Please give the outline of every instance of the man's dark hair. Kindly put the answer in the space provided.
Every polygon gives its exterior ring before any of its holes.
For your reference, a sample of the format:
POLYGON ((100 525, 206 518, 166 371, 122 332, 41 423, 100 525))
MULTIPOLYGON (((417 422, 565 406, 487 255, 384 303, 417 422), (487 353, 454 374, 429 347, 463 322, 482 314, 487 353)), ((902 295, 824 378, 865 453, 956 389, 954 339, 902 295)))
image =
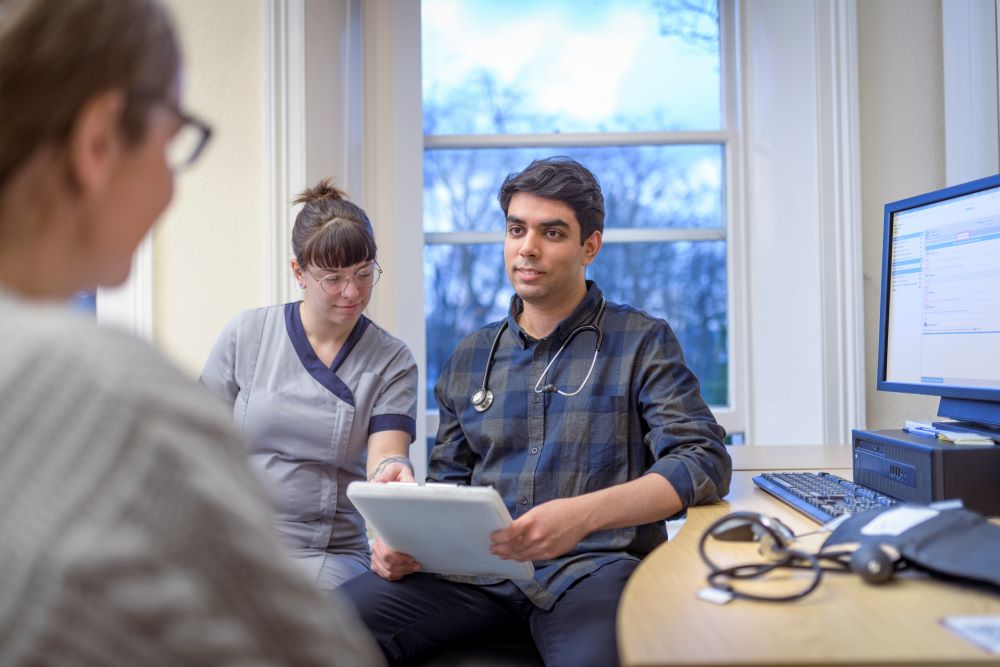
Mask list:
POLYGON ((500 187, 498 199, 506 217, 511 199, 515 193, 522 192, 565 203, 573 210, 581 229, 581 246, 595 230, 603 233, 605 212, 603 195, 599 183, 593 173, 575 160, 563 155, 533 161, 521 172, 509 174, 500 187))

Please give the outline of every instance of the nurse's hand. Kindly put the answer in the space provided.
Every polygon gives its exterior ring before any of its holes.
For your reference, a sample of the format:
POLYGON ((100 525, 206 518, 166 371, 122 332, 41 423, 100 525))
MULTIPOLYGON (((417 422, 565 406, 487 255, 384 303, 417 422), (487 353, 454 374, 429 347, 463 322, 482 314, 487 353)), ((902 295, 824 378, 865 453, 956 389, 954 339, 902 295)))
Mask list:
POLYGON ((373 481, 380 482, 415 482, 413 471, 409 464, 409 460, 402 457, 390 457, 401 459, 391 461, 384 466, 379 474, 373 477, 373 481))
POLYGON ((390 581, 395 581, 420 570, 419 564, 411 557, 403 553, 390 549, 377 538, 372 548, 372 571, 390 581))
POLYGON ((376 467, 369 477, 370 481, 379 482, 415 482, 412 465, 407 457, 401 456, 389 456, 380 460, 376 467))

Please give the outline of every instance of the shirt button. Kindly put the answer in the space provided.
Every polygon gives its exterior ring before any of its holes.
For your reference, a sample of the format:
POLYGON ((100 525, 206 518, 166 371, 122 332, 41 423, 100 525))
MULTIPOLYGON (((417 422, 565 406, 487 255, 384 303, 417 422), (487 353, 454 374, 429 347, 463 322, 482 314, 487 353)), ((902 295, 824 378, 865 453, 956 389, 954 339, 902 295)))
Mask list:
POLYGON ((526 496, 522 496, 520 500, 520 502, 522 505, 526 505, 528 504, 528 500, 526 496))
POLYGON ((532 447, 531 450, 531 454, 537 454, 538 452, 538 448, 536 447, 532 447))
POLYGON ((532 403, 537 404, 538 404, 540 400, 538 396, 537 395, 532 397, 532 403))

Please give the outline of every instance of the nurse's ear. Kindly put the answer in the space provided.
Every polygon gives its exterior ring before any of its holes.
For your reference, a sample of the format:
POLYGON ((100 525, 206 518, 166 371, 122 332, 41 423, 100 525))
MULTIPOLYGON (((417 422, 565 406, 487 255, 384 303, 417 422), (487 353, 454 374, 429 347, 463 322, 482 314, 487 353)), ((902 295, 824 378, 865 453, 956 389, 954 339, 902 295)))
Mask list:
POLYGON ((299 288, 303 290, 306 288, 306 281, 304 276, 303 271, 296 259, 291 259, 291 267, 299 288))

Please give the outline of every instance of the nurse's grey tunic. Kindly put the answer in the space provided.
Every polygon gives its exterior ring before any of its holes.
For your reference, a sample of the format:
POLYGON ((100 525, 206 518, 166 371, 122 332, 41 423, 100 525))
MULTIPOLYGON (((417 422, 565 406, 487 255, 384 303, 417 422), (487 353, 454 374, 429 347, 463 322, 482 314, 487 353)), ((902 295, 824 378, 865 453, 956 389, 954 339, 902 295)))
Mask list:
POLYGON ((370 434, 387 430, 405 431, 415 438, 418 375, 414 359, 405 344, 362 316, 329 368, 315 354, 301 322, 298 302, 241 312, 225 327, 209 356, 200 379, 212 392, 232 403, 234 424, 247 437, 251 465, 270 487, 275 498, 277 531, 294 555, 304 556, 310 552, 351 553, 368 560, 368 546, 363 519, 346 497, 348 483, 365 479, 367 442, 370 434))

